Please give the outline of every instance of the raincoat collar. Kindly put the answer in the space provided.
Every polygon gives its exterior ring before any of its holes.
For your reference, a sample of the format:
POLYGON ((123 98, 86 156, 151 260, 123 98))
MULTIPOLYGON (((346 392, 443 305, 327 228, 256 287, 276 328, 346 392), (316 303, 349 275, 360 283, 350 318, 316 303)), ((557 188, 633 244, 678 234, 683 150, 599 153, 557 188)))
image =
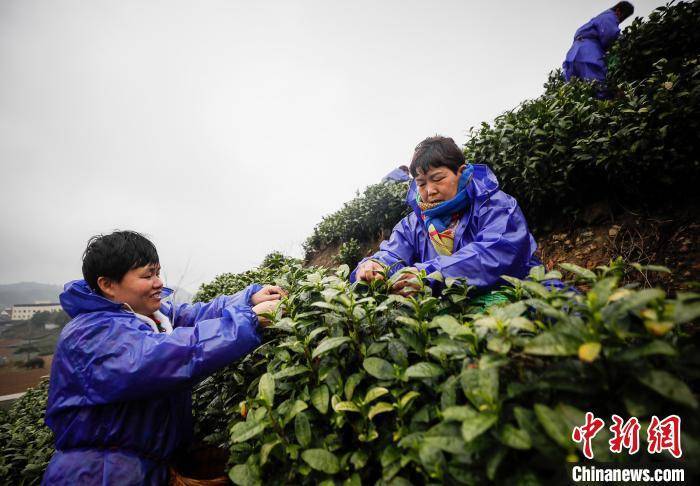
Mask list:
MULTIPOLYGON (((85 280, 73 280, 65 284, 64 291, 60 294, 59 299, 62 306, 66 313, 72 318, 84 313, 99 311, 106 311, 119 312, 124 311, 123 304, 112 301, 98 294, 91 289, 85 280)), ((163 286, 162 293, 162 298, 166 298, 172 294, 173 290, 163 286)))
MULTIPOLYGON (((479 192, 476 185, 480 184, 478 180, 483 176, 484 169, 488 174, 490 171, 484 164, 472 164, 474 170, 471 183, 467 184, 466 188, 467 196, 467 205, 471 206, 479 192)), ((413 210, 420 221, 422 212, 418 205, 417 200, 418 191, 415 179, 412 179, 410 183, 406 198, 406 204, 413 210)))

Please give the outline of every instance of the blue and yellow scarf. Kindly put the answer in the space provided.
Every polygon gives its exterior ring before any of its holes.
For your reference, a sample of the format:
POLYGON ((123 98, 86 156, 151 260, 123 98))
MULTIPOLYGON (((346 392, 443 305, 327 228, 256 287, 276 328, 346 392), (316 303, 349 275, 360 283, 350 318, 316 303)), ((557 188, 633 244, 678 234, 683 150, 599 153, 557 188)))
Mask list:
POLYGON ((451 199, 438 204, 423 203, 418 192, 416 195, 416 201, 421 210, 421 215, 425 226, 430 238, 430 240, 438 254, 443 255, 452 255, 454 246, 454 230, 459 220, 459 214, 467 208, 468 201, 467 194, 467 186, 473 175, 474 169, 473 164, 466 164, 466 168, 460 177, 456 195, 451 199))

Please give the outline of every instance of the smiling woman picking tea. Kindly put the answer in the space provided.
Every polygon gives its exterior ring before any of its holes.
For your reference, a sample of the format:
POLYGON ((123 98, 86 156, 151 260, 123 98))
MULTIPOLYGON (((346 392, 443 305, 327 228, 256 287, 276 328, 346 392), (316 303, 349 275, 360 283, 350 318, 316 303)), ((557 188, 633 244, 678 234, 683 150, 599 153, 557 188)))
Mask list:
MULTIPOLYGON (((414 210, 394 227, 389 240, 382 242, 378 252, 362 261, 351 275, 351 280, 370 281, 382 277, 380 273, 388 267, 391 274, 402 268, 424 270, 429 273, 440 271, 444 277, 465 277, 469 284, 484 290, 506 283, 499 277, 506 275, 524 278, 532 267, 540 264, 535 255, 536 243, 529 231, 525 218, 515 199, 499 189, 498 181, 493 173, 486 165, 465 163, 464 155, 451 138, 435 136, 424 140, 416 147, 410 167, 414 179, 410 186, 406 202, 414 210)), ((405 273, 392 287, 394 292, 405 295, 415 292, 416 284, 410 273, 405 273)))
POLYGON ((232 296, 220 296, 209 303, 177 306, 163 301, 172 291, 164 287, 160 275, 159 257, 153 243, 136 232, 122 231, 90 239, 83 257, 83 279, 68 283, 60 297, 61 304, 72 319, 61 332, 52 364, 46 422, 55 434, 56 449, 43 479, 47 485, 140 484, 165 484, 167 480, 167 461, 176 449, 187 445, 192 435, 191 388, 195 383, 243 356, 260 344, 259 327, 265 323, 256 316, 274 310, 283 292, 279 287, 252 285, 232 296))

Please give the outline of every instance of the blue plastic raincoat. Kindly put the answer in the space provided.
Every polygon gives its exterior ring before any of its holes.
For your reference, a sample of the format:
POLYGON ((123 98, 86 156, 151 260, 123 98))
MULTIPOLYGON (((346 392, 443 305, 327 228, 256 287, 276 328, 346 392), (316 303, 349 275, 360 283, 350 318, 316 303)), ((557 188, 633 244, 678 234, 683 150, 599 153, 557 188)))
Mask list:
MULTIPOLYGON (((499 189, 497 178, 486 165, 474 164, 473 176, 467 187, 468 206, 455 229, 454 251, 450 256, 439 255, 435 250, 420 215, 421 211, 416 202, 416 181, 411 182, 406 200, 413 212, 404 218, 395 226, 389 239, 381 243, 379 251, 372 256, 364 259, 361 263, 370 258, 377 260, 391 267, 391 274, 405 266, 412 266, 430 273, 438 270, 445 277, 466 277, 469 284, 484 290, 507 283, 501 278, 501 274, 522 278, 527 276, 531 267, 541 264, 534 254, 538 246, 530 233, 524 216, 515 199, 499 189)), ((351 282, 356 280, 357 267, 350 276, 351 282)))
POLYGON ((613 10, 609 9, 598 15, 582 26, 575 32, 573 44, 567 53, 563 66, 565 80, 569 81, 572 77, 576 77, 588 80, 595 80, 601 83, 605 82, 607 70, 605 59, 605 53, 610 46, 620 33, 618 18, 613 10))
POLYGON ((401 182, 411 180, 408 174, 399 168, 396 168, 382 178, 381 182, 401 182))
POLYGON ((263 287, 255 284, 232 296, 221 296, 206 304, 182 305, 175 307, 170 303, 162 303, 160 311, 171 320, 173 328, 171 333, 155 333, 148 324, 124 307, 93 292, 83 279, 68 283, 60 297, 63 308, 73 319, 62 331, 57 345, 51 370, 46 422, 55 434, 56 450, 44 475, 43 485, 153 485, 167 483, 167 461, 176 449, 187 444, 192 436, 191 389, 193 384, 244 355, 260 344, 257 318, 249 304, 251 296, 263 287))

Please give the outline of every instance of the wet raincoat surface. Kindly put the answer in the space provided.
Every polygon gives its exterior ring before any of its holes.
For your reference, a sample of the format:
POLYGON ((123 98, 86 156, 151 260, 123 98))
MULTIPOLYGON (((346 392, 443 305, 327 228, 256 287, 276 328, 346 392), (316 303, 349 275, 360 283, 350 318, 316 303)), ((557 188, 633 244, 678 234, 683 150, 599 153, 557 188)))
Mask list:
POLYGON ((620 33, 618 18, 613 10, 609 9, 598 15, 582 26, 575 32, 573 44, 567 53, 566 58, 562 66, 564 71, 564 76, 567 82, 573 77, 604 82, 606 78, 607 68, 604 54, 620 33))
POLYGON ((251 295, 263 287, 255 284, 232 296, 221 296, 208 303, 174 306, 170 303, 163 303, 160 310, 171 322, 174 329, 169 333, 155 333, 148 324, 124 307, 93 292, 83 280, 68 283, 60 297, 61 305, 73 319, 62 331, 56 348, 51 371, 46 423, 54 431, 56 448, 43 479, 43 485, 154 485, 167 483, 167 461, 178 447, 187 445, 192 435, 191 386, 201 379, 241 357, 259 345, 258 320, 250 305, 251 295))
MULTIPOLYGON (((469 284, 484 290, 507 283, 499 277, 505 275, 521 278, 526 277, 531 267, 541 264, 534 254, 537 246, 529 230, 524 216, 515 199, 499 189, 497 178, 486 165, 474 164, 474 171, 472 179, 467 186, 468 205, 454 231, 454 250, 450 256, 439 255, 435 250, 420 215, 421 211, 416 202, 417 187, 414 180, 409 186, 406 202, 414 210, 395 226, 389 239, 381 243, 379 251, 369 258, 377 260, 391 267, 391 274, 406 266, 412 266, 430 273, 438 270, 445 277, 466 277, 469 284)), ((351 282, 356 280, 357 267, 350 276, 351 282)))
POLYGON ((408 174, 399 168, 396 168, 382 178, 381 182, 401 182, 411 180, 408 174))

